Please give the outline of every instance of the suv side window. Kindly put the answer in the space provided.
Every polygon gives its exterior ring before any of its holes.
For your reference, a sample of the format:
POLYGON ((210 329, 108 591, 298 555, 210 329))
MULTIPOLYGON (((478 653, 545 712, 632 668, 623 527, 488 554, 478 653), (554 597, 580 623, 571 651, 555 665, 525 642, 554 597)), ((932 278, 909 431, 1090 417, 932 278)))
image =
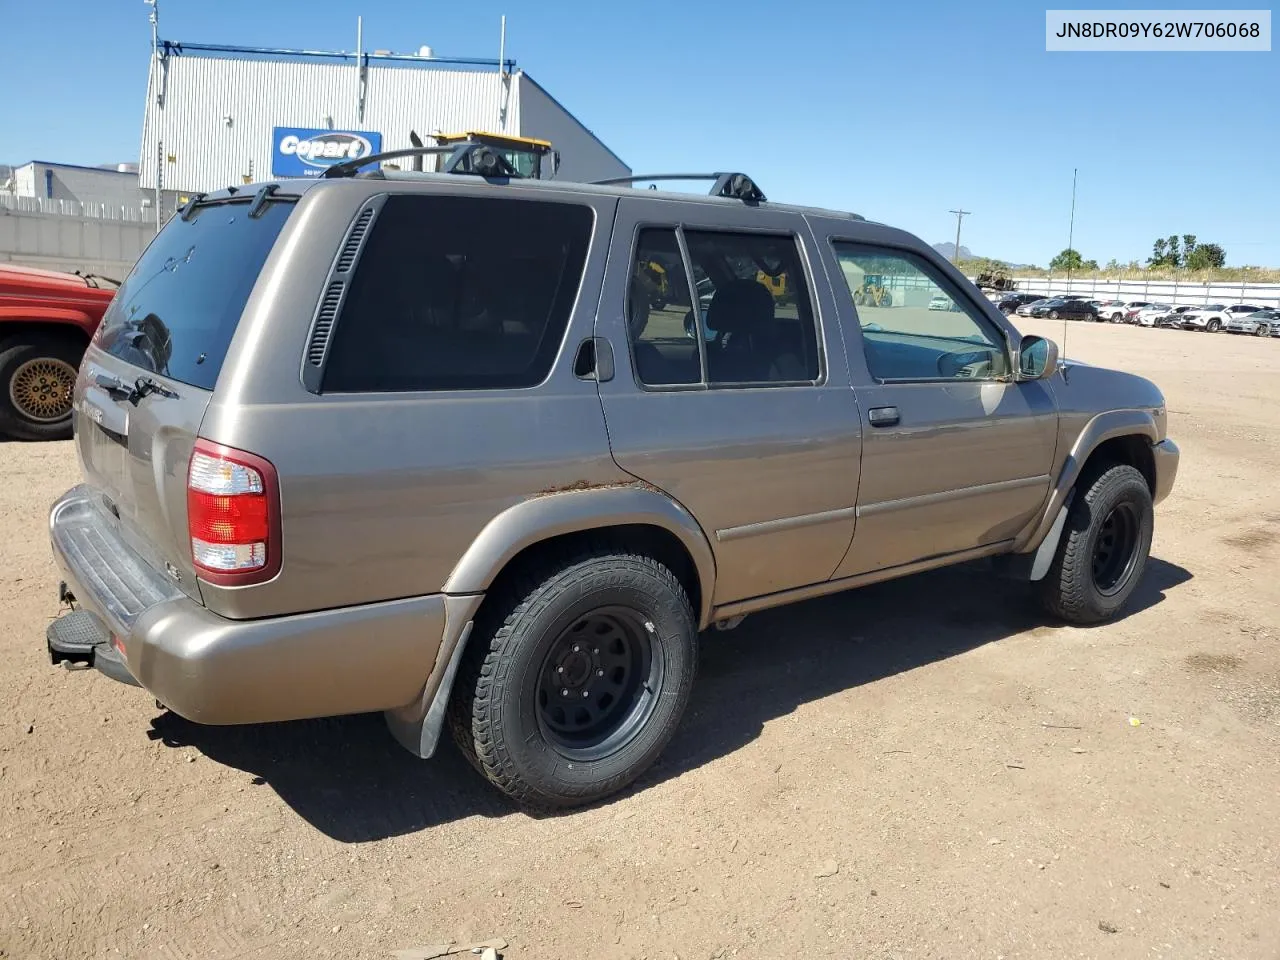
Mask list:
POLYGON ((697 341, 689 335, 691 317, 690 288, 674 228, 646 228, 639 231, 628 294, 627 311, 628 326, 636 372, 641 383, 651 386, 693 384, 703 382, 697 341))
POLYGON ((636 371, 640 382, 649 386, 799 383, 815 381, 819 376, 817 329, 795 237, 784 235, 742 234, 707 231, 682 231, 690 267, 681 253, 680 232, 675 228, 646 228, 639 231, 628 292, 627 317, 636 371), (689 277, 693 279, 696 303, 692 302, 689 277))
POLYGON ((713 384, 815 381, 819 376, 817 330, 796 240, 792 236, 685 231, 685 239, 698 289, 699 325, 706 342, 707 381, 713 384))
POLYGON ((1011 371, 1005 341, 999 330, 966 299, 959 297, 931 264, 915 254, 837 240, 832 243, 859 317, 864 352, 871 375, 881 381, 972 379, 986 380, 1006 378, 1011 371))
POLYGON ((547 376, 563 338, 582 277, 594 214, 588 206, 554 202, 450 196, 395 195, 388 197, 373 226, 334 331, 321 387, 322 391, 377 392, 521 388, 537 385, 547 376))

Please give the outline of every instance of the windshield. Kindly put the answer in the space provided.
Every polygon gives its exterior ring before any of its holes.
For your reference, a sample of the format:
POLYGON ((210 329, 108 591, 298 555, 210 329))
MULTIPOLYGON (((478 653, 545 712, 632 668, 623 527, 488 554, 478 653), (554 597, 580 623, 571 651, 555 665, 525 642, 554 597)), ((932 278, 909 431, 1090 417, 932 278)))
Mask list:
POLYGON ((269 201, 256 218, 249 217, 249 197, 244 202, 216 203, 196 207, 187 221, 176 215, 148 246, 112 302, 94 340, 101 349, 140 368, 208 391, 213 389, 240 316, 260 270, 294 204, 286 201, 269 201))

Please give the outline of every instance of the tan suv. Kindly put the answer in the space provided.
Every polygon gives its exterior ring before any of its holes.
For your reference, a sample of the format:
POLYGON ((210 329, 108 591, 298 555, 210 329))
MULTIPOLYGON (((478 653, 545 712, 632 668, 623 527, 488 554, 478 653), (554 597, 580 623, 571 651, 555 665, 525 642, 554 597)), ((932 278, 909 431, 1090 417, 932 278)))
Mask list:
POLYGON ((667 744, 693 691, 700 630, 775 606, 974 558, 1002 556, 1061 619, 1088 624, 1115 615, 1138 583, 1150 551, 1154 504, 1170 492, 1178 461, 1159 389, 1141 377, 1059 360, 1050 340, 1023 335, 947 261, 913 235, 850 214, 769 203, 744 175, 718 175, 709 196, 491 175, 356 170, 378 158, 341 165, 319 180, 287 181, 197 197, 159 233, 117 295, 78 372, 73 415, 84 480, 55 504, 49 521, 67 612, 47 630, 50 655, 139 685, 189 720, 224 725, 384 710, 393 735, 417 756, 431 757, 446 720, 459 747, 497 788, 529 807, 570 807, 617 792, 646 768, 667 744))

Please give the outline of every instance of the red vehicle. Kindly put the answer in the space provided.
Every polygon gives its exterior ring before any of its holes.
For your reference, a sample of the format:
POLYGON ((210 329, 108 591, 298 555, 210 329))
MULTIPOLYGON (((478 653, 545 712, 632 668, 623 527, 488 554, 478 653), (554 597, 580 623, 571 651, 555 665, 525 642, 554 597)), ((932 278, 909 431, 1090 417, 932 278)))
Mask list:
POLYGON ((94 275, 71 274, 4 264, 0 266, 0 433, 23 439, 63 439, 71 437, 71 393, 82 355, 117 289, 117 282, 94 275))

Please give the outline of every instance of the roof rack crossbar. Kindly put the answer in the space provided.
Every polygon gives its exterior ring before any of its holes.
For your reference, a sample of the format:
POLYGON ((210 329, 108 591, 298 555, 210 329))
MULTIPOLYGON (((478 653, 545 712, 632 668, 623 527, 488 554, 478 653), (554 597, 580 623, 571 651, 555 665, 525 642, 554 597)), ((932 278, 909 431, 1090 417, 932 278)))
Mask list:
POLYGON ((441 170, 445 173, 478 175, 491 179, 526 179, 500 153, 488 145, 480 142, 463 142, 447 146, 419 146, 374 154, 332 165, 320 173, 322 178, 354 177, 359 169, 370 164, 392 159, 430 155, 447 155, 448 159, 441 170))
POLYGON ((707 180, 714 181, 708 195, 737 199, 751 203, 758 203, 766 200, 765 195, 749 176, 741 172, 723 171, 708 173, 669 173, 621 177, 590 181, 595 185, 617 185, 641 182, 652 182, 682 180, 707 180))
POLYGON ((392 159, 430 155, 448 154, 454 152, 455 147, 414 147, 411 148, 382 152, 332 165, 327 168, 320 174, 320 178, 329 178, 352 177, 361 168, 370 164, 392 159))

